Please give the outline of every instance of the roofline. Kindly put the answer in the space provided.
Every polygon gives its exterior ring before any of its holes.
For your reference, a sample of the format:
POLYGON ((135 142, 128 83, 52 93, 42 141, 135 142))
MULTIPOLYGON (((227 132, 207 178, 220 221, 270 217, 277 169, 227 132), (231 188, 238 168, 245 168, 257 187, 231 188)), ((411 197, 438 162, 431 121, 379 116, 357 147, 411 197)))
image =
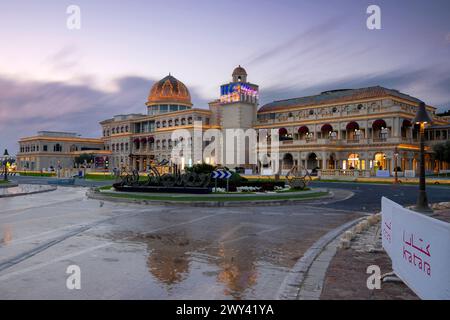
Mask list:
MULTIPOLYGON (((267 104, 262 106, 257 112, 260 114, 289 111, 296 110, 300 110, 308 108, 322 106, 320 107, 332 106, 343 105, 347 105, 351 102, 352 103, 362 102, 375 101, 384 98, 391 98, 396 101, 412 103, 414 105, 418 106, 420 102, 416 102, 411 100, 401 98, 388 94, 386 95, 382 95, 377 97, 360 99, 353 100, 349 100, 344 102, 328 103, 323 103, 309 104, 301 106, 295 106, 284 107, 279 109, 273 110, 269 110, 259 111, 269 104, 267 104)), ((437 108, 426 104, 427 109, 437 110, 437 108)), ((282 101, 289 101, 287 100, 279 100, 282 101)), ((291 100, 298 98, 288 99, 291 100)))

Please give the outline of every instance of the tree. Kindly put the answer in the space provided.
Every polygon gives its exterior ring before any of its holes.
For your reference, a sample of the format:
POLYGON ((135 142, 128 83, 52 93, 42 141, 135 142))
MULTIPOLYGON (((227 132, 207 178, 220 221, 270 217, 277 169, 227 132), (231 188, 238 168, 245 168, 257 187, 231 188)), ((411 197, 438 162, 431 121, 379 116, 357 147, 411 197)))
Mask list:
POLYGON ((445 143, 440 143, 433 146, 434 158, 439 161, 444 162, 450 163, 450 141, 446 141, 445 143))
POLYGON ((94 156, 91 154, 81 154, 80 156, 76 157, 74 161, 76 165, 84 165, 85 163, 87 164, 94 161, 94 156))

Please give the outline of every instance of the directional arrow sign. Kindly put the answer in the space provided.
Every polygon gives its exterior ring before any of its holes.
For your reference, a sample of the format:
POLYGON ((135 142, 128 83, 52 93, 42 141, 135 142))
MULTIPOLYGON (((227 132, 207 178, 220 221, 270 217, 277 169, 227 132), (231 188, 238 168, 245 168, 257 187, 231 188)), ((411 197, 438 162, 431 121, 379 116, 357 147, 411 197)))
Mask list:
POLYGON ((220 170, 218 171, 214 171, 211 173, 211 177, 214 179, 229 179, 231 177, 232 173, 228 171, 224 171, 220 170))

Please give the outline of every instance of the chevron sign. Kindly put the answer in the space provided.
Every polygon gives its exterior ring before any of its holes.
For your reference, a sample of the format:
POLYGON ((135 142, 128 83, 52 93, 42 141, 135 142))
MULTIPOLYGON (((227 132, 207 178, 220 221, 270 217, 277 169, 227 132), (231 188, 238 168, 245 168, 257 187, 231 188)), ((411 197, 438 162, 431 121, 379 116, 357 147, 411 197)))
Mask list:
POLYGON ((214 171, 211 173, 211 177, 214 179, 229 179, 231 177, 232 173, 228 171, 214 171))

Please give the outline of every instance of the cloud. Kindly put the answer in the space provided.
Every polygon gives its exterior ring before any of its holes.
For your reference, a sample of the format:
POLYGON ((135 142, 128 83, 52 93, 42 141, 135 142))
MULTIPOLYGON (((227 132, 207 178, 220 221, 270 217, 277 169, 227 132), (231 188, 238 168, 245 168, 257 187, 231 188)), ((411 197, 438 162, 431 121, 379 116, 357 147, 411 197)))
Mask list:
POLYGON ((314 51, 320 44, 324 37, 328 37, 330 33, 336 31, 337 28, 343 24, 344 19, 341 17, 334 17, 322 23, 313 26, 299 33, 285 41, 269 48, 251 57, 246 64, 248 65, 264 63, 272 59, 277 58, 301 45, 300 52, 304 53, 314 51), (305 48, 305 44, 309 43, 312 41, 314 45, 309 45, 305 48))
MULTIPOLYGON (((146 113, 146 108, 144 104, 150 89, 155 80, 136 76, 126 76, 113 80, 116 91, 110 92, 97 89, 88 84, 80 85, 75 85, 62 82, 51 82, 21 81, 0 76, 0 149, 7 148, 13 153, 17 152, 19 138, 33 135, 40 130, 69 131, 79 133, 86 136, 96 137, 100 135, 100 126, 98 122, 118 114, 137 113, 146 113)), ((190 88, 194 104, 203 101, 195 91, 190 88)))
POLYGON ((300 88, 294 84, 290 86, 272 86, 261 89, 261 103, 265 104, 273 101, 311 95, 315 95, 327 90, 360 88, 379 85, 387 88, 399 90, 404 93, 420 99, 438 108, 438 111, 445 111, 450 105, 450 93, 447 88, 450 88, 450 79, 448 71, 443 70, 440 66, 429 67, 431 68, 414 69, 408 70, 396 69, 376 74, 366 74, 358 76, 352 76, 330 81, 307 87, 300 88))
POLYGON ((78 49, 74 46, 67 45, 53 54, 49 55, 48 57, 44 59, 44 64, 46 64, 54 71, 67 71, 79 66, 81 59, 81 55, 78 49))

